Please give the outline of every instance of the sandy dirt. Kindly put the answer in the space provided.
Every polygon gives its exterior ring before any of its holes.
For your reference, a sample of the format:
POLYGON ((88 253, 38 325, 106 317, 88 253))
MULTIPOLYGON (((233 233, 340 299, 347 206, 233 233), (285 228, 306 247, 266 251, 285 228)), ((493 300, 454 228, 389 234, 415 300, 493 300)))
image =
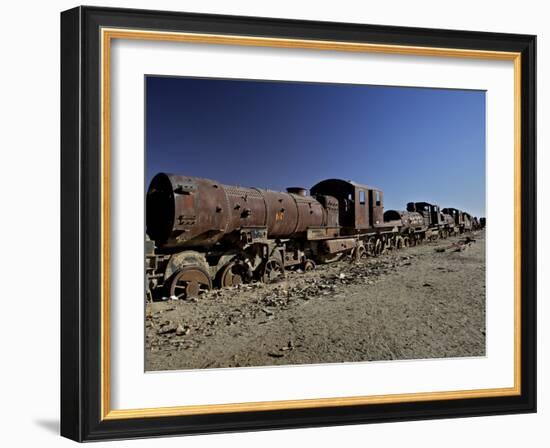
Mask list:
POLYGON ((169 301, 146 304, 145 370, 162 370, 321 363, 477 356, 485 356, 485 239, 482 231, 470 235, 476 241, 463 245, 461 251, 452 246, 465 237, 455 237, 400 250, 378 257, 354 262, 346 261, 320 266, 313 272, 288 272, 285 280, 270 285, 252 284, 224 290, 214 290, 193 301, 169 301))

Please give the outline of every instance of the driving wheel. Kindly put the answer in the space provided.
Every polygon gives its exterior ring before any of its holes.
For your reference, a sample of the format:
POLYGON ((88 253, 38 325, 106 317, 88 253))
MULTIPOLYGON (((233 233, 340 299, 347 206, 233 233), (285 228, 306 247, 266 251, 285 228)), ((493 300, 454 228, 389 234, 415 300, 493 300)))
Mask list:
POLYGON ((231 287, 236 286, 242 283, 243 279, 241 266, 234 262, 229 262, 221 271, 220 278, 220 287, 231 287))
POLYGON ((282 264, 279 260, 274 258, 269 258, 265 263, 263 268, 262 279, 265 283, 270 283, 275 281, 283 277, 284 277, 284 268, 282 264))
POLYGON ((188 266, 183 268, 174 275, 170 285, 170 297, 174 296, 179 299, 195 298, 199 296, 200 292, 210 290, 212 287, 212 282, 210 276, 206 270, 199 266, 188 266))

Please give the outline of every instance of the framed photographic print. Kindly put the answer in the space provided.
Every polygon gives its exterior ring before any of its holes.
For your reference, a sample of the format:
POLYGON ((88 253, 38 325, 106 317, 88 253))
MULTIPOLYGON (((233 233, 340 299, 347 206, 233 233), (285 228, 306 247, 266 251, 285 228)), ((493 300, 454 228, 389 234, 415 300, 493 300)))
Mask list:
POLYGON ((86 7, 78 7, 61 14, 62 324, 61 433, 77 441, 533 412, 536 408, 535 36, 86 7))

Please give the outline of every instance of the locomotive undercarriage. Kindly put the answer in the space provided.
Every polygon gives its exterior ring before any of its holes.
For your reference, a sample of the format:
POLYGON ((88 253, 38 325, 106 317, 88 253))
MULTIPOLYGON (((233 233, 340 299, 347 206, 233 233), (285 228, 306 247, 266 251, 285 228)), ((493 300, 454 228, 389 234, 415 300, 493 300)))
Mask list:
POLYGON ((147 276, 147 295, 149 299, 159 299, 163 298, 182 299, 193 298, 214 287, 220 288, 231 287, 254 281, 269 283, 285 277, 285 269, 314 270, 317 264, 334 262, 346 258, 356 261, 368 257, 375 257, 389 252, 458 233, 453 229, 441 226, 440 228, 402 229, 384 229, 353 235, 311 240, 306 237, 299 239, 267 239, 262 229, 244 229, 225 243, 216 245, 209 249, 189 250, 171 254, 155 253, 154 247, 151 241, 147 242, 146 270, 147 276))

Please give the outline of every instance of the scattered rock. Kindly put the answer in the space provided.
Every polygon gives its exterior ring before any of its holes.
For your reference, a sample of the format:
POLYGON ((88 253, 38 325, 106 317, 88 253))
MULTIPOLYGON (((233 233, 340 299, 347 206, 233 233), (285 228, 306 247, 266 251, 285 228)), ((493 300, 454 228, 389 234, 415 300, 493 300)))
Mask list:
POLYGON ((166 325, 164 326, 158 330, 157 329, 157 334, 159 335, 163 335, 172 333, 176 332, 176 327, 172 325, 166 325))
POLYGON ((280 350, 283 351, 289 351, 294 349, 294 345, 292 341, 289 341, 287 345, 287 346, 282 347, 280 350))
POLYGON ((179 324, 176 329, 175 331, 177 336, 187 335, 190 331, 191 330, 187 327, 182 326, 184 325, 179 324))

